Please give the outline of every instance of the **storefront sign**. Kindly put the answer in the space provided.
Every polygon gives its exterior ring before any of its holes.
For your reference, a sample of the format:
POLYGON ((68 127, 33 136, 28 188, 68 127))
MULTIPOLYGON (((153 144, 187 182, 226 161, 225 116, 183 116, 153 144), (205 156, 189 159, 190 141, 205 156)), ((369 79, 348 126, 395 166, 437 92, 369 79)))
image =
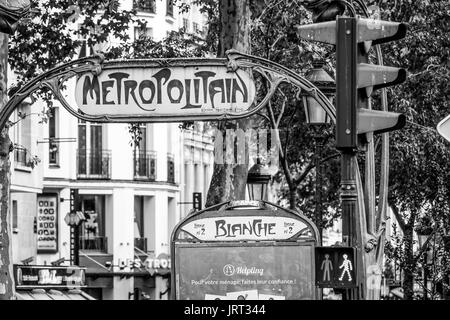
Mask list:
POLYGON ((216 241, 269 240, 285 240, 291 238, 301 232, 307 232, 309 229, 307 225, 300 220, 286 217, 266 216, 229 216, 225 217, 219 217, 199 219, 188 223, 182 227, 182 230, 188 233, 198 239, 204 241, 216 241))
POLYGON ((97 76, 90 73, 82 75, 77 81, 75 98, 78 106, 83 113, 90 115, 130 115, 151 117, 177 115, 221 115, 228 112, 235 113, 246 111, 254 102, 256 91, 255 85, 249 73, 241 69, 230 72, 225 64, 215 65, 201 66, 203 65, 160 67, 151 67, 143 65, 134 67, 127 65, 108 66, 97 76))
POLYGON ((171 261, 170 256, 164 253, 160 253, 156 258, 154 255, 143 256, 139 259, 128 259, 124 260, 122 259, 118 259, 118 265, 121 270, 127 270, 135 272, 140 271, 146 271, 153 275, 154 274, 161 275, 165 275, 170 273, 171 265, 171 261))
POLYGON ((37 198, 37 248, 38 252, 58 252, 58 239, 57 226, 58 216, 57 195, 39 195, 37 198))
POLYGON ((86 268, 74 267, 60 267, 36 266, 14 265, 14 274, 16 286, 18 288, 45 288, 49 287, 54 288, 77 288, 85 286, 85 276, 86 268))

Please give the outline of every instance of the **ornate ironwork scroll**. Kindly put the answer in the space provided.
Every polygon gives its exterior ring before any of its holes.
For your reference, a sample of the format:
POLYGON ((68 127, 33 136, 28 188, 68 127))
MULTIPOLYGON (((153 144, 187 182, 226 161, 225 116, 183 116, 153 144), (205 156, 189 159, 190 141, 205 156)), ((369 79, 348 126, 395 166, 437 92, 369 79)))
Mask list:
MULTIPOLYGON (((0 125, 3 127, 16 106, 28 96, 40 88, 46 87, 50 89, 56 98, 72 115, 83 120, 93 122, 169 122, 192 121, 211 121, 244 118, 256 113, 266 106, 281 84, 286 83, 295 86, 299 91, 303 90, 315 98, 334 122, 336 117, 334 106, 320 90, 309 81, 287 68, 268 60, 231 50, 227 52, 228 59, 208 58, 202 58, 119 60, 104 61, 102 56, 92 56, 77 60, 57 67, 35 78, 18 90, 0 112, 0 125), (257 74, 267 80, 268 88, 263 98, 257 101, 257 95, 250 86, 249 91, 241 94, 255 97, 249 108, 238 111, 225 108, 219 112, 215 111, 210 113, 198 111, 189 113, 188 106, 174 110, 164 111, 167 106, 163 106, 159 111, 153 108, 153 104, 148 108, 141 108, 143 112, 128 114, 123 112, 119 113, 110 112, 91 114, 83 111, 81 107, 72 108, 62 92, 65 82, 71 78, 85 79, 85 89, 82 84, 77 89, 84 89, 84 100, 107 101, 108 105, 102 110, 107 110, 110 104, 105 97, 111 90, 112 82, 124 80, 127 75, 120 70, 155 71, 168 70, 166 75, 159 78, 157 85, 161 88, 161 83, 178 87, 179 93, 169 97, 173 103, 181 100, 182 90, 186 90, 182 86, 188 79, 177 79, 171 84, 169 80, 169 71, 180 67, 188 73, 192 69, 205 70, 217 68, 226 68, 230 73, 234 73, 243 84, 242 78, 237 71, 243 70, 257 74), (103 73, 108 74, 107 81, 97 81, 103 73), (100 90, 107 90, 106 93, 100 90), (98 82, 93 84, 94 80, 98 82)), ((222 88, 220 82, 213 85, 211 80, 208 86, 200 82, 205 80, 208 75, 202 75, 199 79, 195 79, 197 91, 203 92, 198 87, 202 85, 205 92, 205 100, 207 94, 215 94, 218 90, 223 100, 226 92, 227 98, 231 102, 229 95, 232 87, 222 88)), ((120 101, 121 92, 128 92, 127 100, 133 100, 138 104, 134 93, 139 89, 141 94, 143 89, 132 81, 123 81, 126 88, 117 88, 120 101)), ((151 98, 145 98, 149 101, 162 94, 148 79, 144 86, 151 89, 151 98)), ((223 79, 223 83, 228 85, 234 79, 223 79)), ((240 101, 233 100, 234 105, 240 101)), ((235 91, 243 88, 234 88, 235 91)))

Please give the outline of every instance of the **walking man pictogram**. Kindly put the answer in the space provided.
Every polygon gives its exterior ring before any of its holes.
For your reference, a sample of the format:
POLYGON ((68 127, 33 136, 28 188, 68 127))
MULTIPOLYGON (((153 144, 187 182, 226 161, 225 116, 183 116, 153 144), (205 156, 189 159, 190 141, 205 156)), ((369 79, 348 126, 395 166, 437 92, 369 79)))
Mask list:
POLYGON ((321 281, 331 281, 331 278, 330 271, 334 270, 333 269, 332 262, 333 261, 329 260, 329 254, 325 254, 325 258, 322 263, 321 265, 321 269, 319 270, 323 270, 323 280, 321 281))
POLYGON ((340 277, 339 276, 339 281, 342 281, 346 273, 348 276, 348 281, 352 281, 352 279, 350 271, 354 270, 352 264, 350 260, 348 260, 348 255, 346 254, 343 255, 344 260, 339 268, 340 269, 344 268, 343 269, 343 271, 340 277))

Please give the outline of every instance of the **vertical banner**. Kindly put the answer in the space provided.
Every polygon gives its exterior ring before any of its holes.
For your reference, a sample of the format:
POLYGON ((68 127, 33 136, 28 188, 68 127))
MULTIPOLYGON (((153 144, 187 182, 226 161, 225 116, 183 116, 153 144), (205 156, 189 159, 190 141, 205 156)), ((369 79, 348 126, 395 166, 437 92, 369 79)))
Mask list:
POLYGON ((58 238, 57 225, 58 217, 57 194, 46 194, 44 195, 39 195, 37 198, 37 248, 38 252, 58 252, 58 238))

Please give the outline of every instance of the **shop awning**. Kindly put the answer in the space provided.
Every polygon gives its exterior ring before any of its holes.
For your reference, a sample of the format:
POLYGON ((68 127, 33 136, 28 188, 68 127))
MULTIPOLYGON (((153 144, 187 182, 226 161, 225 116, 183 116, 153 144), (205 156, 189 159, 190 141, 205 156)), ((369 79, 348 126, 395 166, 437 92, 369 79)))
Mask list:
POLYGON ((80 290, 60 290, 62 291, 52 289, 48 290, 40 289, 33 289, 31 290, 17 290, 16 295, 18 300, 95 300, 94 298, 84 292, 80 290))

